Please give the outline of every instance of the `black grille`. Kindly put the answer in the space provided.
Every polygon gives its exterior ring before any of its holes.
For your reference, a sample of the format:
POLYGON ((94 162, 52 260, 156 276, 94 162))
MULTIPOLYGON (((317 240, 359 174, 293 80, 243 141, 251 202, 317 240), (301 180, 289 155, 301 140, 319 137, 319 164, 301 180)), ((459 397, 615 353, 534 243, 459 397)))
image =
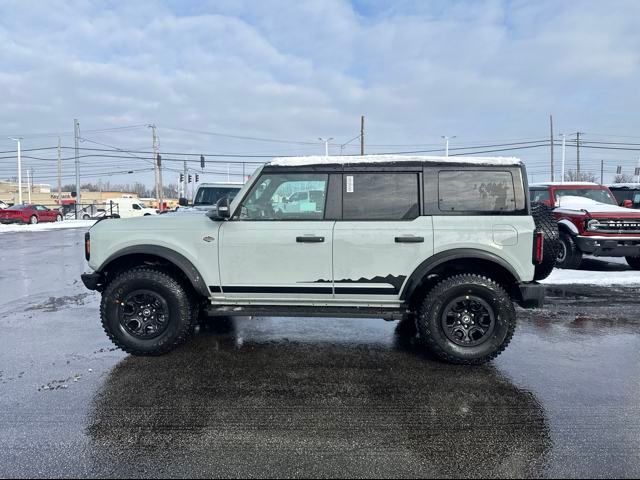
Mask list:
POLYGON ((640 234, 640 219, 606 219, 602 220, 598 219, 598 223, 591 225, 590 230, 605 233, 636 233, 640 234))

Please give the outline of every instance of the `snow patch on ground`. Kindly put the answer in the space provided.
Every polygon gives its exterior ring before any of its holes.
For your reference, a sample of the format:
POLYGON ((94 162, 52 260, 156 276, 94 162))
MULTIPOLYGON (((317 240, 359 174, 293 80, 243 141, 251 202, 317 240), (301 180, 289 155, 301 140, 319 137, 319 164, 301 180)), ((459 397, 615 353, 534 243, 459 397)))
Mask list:
POLYGON ((68 221, 46 223, 42 223, 34 225, 26 224, 10 224, 8 225, 0 224, 0 234, 5 233, 18 233, 35 232, 56 230, 78 228, 89 228, 95 224, 96 220, 66 220, 68 221))
MULTIPOLYGON (((601 257, 593 260, 601 261, 605 261, 611 265, 610 269, 604 270, 585 270, 587 269, 575 270, 555 269, 549 277, 539 283, 551 285, 565 285, 570 284, 593 285, 603 286, 620 285, 640 285, 640 271, 630 270, 624 258, 607 258, 601 257), (619 268, 627 267, 627 269, 621 270, 616 270, 619 265, 619 268)), ((587 261, 594 257, 584 257, 587 261)))

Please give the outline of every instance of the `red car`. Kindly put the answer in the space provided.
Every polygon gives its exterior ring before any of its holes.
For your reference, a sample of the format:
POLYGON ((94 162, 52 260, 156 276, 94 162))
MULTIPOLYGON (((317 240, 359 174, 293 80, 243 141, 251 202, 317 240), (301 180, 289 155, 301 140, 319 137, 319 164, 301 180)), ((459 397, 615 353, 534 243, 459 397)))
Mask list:
POLYGON ((4 224, 19 223, 36 224, 40 222, 58 222, 63 220, 63 216, 59 210, 53 210, 41 205, 16 205, 0 211, 0 223, 4 224))
POLYGON ((630 267, 640 271, 640 212, 619 206, 615 197, 606 186, 593 183, 565 183, 530 184, 530 196, 532 202, 541 202, 554 209, 554 215, 558 223, 561 243, 556 265, 561 268, 579 269, 584 254, 595 256, 614 257, 625 257, 630 267))

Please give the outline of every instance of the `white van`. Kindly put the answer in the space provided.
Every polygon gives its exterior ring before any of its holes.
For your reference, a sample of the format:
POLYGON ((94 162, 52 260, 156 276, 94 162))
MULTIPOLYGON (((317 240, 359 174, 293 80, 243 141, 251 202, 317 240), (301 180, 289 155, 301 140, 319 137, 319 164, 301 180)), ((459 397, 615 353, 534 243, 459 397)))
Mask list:
POLYGON ((146 207, 138 198, 125 197, 121 198, 114 198, 106 200, 106 211, 111 212, 111 205, 113 205, 113 214, 117 213, 122 218, 126 218, 143 216, 156 215, 157 211, 154 209, 146 207))

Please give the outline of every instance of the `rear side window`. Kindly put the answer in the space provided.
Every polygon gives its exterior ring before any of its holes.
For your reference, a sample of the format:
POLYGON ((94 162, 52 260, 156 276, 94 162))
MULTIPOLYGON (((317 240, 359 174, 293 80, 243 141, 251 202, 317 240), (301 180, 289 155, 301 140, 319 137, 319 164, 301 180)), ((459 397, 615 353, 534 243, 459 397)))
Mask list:
POLYGON ((419 217, 419 204, 418 173, 345 173, 343 183, 343 220, 411 220, 419 217))
POLYGON ((446 212, 512 212, 516 210, 515 193, 513 177, 509 171, 481 171, 465 170, 463 171, 439 171, 438 200, 439 210, 446 212))

